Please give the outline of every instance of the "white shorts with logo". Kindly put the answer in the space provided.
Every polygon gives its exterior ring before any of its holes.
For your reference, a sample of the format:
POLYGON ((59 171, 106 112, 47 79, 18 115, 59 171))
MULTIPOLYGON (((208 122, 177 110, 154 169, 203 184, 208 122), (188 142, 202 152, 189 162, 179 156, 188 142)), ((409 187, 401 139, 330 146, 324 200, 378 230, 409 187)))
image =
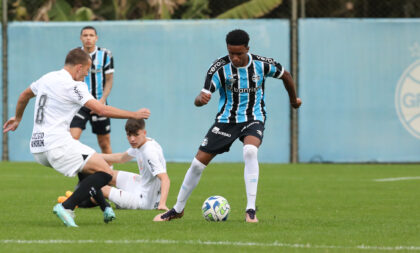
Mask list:
POLYGON ((83 144, 79 141, 74 139, 70 139, 72 140, 67 142, 64 145, 47 151, 39 153, 33 153, 34 156, 37 162, 45 166, 51 167, 65 176, 72 177, 76 176, 78 172, 81 172, 85 164, 96 151, 88 146, 83 144))
POLYGON ((118 208, 127 209, 156 209, 157 207, 156 203, 149 204, 143 193, 139 182, 140 180, 140 176, 134 173, 123 171, 119 171, 117 177, 116 184, 116 188, 112 186, 109 196, 109 200, 116 204, 118 208))

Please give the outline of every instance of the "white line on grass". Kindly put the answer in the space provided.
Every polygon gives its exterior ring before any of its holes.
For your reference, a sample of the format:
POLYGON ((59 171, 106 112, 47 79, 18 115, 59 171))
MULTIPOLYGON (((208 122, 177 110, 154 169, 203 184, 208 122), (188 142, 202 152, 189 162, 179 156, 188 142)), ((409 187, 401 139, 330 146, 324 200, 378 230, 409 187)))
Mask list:
POLYGON ((372 181, 381 182, 388 182, 393 181, 410 180, 416 180, 420 179, 420 177, 400 177, 396 178, 389 178, 379 179, 375 179, 372 181))
POLYGON ((371 250, 394 251, 402 250, 409 251, 420 251, 420 246, 374 246, 362 245, 350 246, 328 245, 300 244, 282 243, 276 241, 272 243, 246 242, 215 241, 187 240, 151 240, 143 239, 141 240, 0 240, 0 244, 94 244, 98 243, 107 244, 177 244, 200 245, 221 245, 234 246, 253 247, 251 246, 268 247, 293 248, 305 248, 312 249, 310 248, 325 249, 354 249, 371 250))

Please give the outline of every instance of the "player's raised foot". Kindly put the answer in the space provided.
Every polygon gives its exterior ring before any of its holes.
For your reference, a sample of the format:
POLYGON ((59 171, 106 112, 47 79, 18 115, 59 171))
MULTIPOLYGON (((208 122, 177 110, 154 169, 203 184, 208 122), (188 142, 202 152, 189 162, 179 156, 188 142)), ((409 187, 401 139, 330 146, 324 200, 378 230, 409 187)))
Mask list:
POLYGON ((117 218, 116 217, 116 216, 112 208, 110 207, 106 207, 103 213, 104 217, 104 222, 107 223, 117 218))
POLYGON ((59 219, 63 222, 65 226, 70 227, 79 227, 75 224, 74 219, 74 213, 72 210, 66 209, 63 207, 61 203, 57 204, 56 204, 53 209, 53 213, 56 214, 59 219))
POLYGON ((184 214, 184 211, 180 212, 182 213, 177 213, 174 208, 173 208, 168 211, 164 213, 158 214, 158 215, 154 217, 153 221, 169 221, 173 219, 181 218, 184 214))
POLYGON ((246 216, 245 218, 246 222, 251 223, 257 223, 258 221, 257 217, 256 216, 256 211, 253 209, 250 209, 246 210, 246 216))

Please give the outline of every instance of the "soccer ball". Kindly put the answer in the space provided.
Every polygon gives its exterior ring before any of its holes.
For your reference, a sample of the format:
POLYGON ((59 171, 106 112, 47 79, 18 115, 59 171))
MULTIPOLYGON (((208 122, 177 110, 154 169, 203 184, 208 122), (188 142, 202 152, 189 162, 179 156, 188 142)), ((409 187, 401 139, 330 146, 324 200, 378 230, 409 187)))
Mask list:
POLYGON ((224 197, 220 196, 211 196, 205 200, 202 206, 202 214, 204 218, 208 221, 226 221, 228 217, 230 210, 230 206, 228 202, 224 197))

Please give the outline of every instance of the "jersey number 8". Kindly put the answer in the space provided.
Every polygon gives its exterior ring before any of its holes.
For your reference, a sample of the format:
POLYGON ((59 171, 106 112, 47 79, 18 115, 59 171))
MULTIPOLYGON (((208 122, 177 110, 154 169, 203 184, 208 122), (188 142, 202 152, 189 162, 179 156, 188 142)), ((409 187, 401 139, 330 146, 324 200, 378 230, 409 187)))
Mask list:
POLYGON ((41 124, 43 122, 44 116, 44 107, 46 103, 47 97, 47 95, 43 94, 42 96, 41 94, 38 104, 38 108, 36 116, 36 120, 34 121, 38 124, 41 124))

